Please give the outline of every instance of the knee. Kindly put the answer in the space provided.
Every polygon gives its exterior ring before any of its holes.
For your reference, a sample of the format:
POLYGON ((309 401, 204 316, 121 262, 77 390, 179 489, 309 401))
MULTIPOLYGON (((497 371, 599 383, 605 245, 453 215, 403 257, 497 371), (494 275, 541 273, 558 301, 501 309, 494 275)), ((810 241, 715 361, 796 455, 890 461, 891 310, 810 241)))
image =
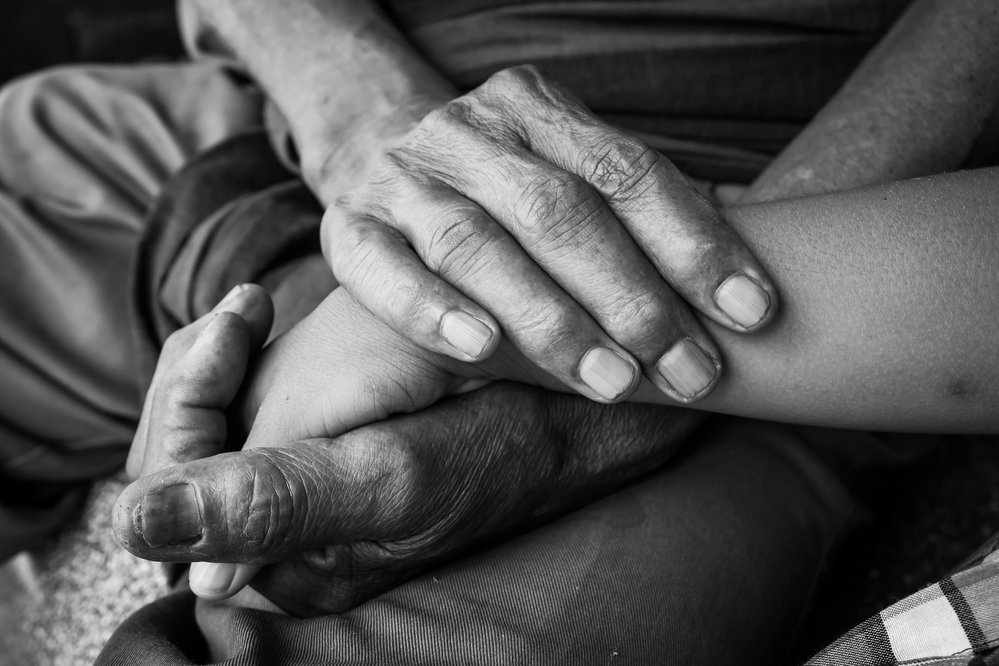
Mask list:
POLYGON ((86 107, 89 96, 86 92, 88 71, 75 68, 59 68, 40 72, 14 80, 0 90, 0 180, 19 197, 30 197, 33 183, 50 180, 53 174, 65 170, 65 163, 76 161, 72 150, 74 134, 78 135, 88 125, 93 125, 94 117, 86 107))
POLYGON ((4 86, 0 92, 0 158, 5 158, 12 151, 24 150, 28 146, 36 148, 38 137, 57 132, 61 125, 51 122, 54 114, 58 113, 57 109, 71 106, 79 96, 76 92, 77 80, 86 76, 86 71, 60 68, 40 72, 16 79, 4 86))
MULTIPOLYGON (((142 179, 128 177, 136 160, 128 159, 135 151, 131 148, 126 123, 133 120, 136 109, 128 107, 127 91, 120 90, 105 69, 91 67, 62 67, 43 71, 13 81, 0 90, 0 181, 7 193, 38 208, 87 214, 103 211, 119 187, 143 183, 142 179)), ((129 208, 126 202, 113 207, 112 213, 123 207, 129 208)), ((132 193, 137 187, 124 187, 132 193)))

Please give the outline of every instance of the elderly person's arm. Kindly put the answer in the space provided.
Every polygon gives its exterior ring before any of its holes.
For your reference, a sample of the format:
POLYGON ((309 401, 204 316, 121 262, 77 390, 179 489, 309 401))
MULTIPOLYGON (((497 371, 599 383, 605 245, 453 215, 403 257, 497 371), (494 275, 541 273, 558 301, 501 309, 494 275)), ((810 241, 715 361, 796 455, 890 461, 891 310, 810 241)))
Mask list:
POLYGON ((816 194, 955 170, 998 150, 996 131, 999 113, 999 7, 989 0, 915 0, 888 34, 868 56, 842 88, 783 152, 760 175, 741 199, 746 203, 816 194))
POLYGON ((765 326, 777 312, 777 291, 755 258, 671 163, 648 146, 603 123, 570 94, 531 69, 508 69, 474 92, 456 99, 458 91, 421 59, 371 0, 190 0, 182 6, 193 49, 230 54, 253 75, 287 119, 299 150, 304 178, 330 210, 324 225, 323 248, 339 282, 378 317, 420 346, 462 361, 481 361, 496 351, 502 338, 509 339, 525 357, 575 391, 602 403, 622 400, 638 388, 642 375, 677 402, 691 402, 709 394, 721 376, 722 357, 687 304, 724 326, 744 333, 765 326))
MULTIPOLYGON (((611 400, 626 398, 636 387, 639 370, 666 395, 685 402, 706 396, 719 381, 722 354, 657 276, 661 274, 709 319, 738 331, 757 328, 774 315, 775 294, 754 260, 731 239, 710 236, 722 229, 664 160, 648 161, 642 145, 602 125, 565 92, 530 70, 511 71, 418 121, 448 97, 446 82, 424 64, 372 4, 359 2, 303 1, 259 6, 251 0, 195 4, 219 41, 245 63, 287 114, 302 151, 305 176, 332 207, 325 226, 324 249, 339 280, 362 304, 417 344, 461 360, 480 360, 496 350, 502 330, 520 352, 563 384, 594 399, 611 400), (517 151, 523 149, 549 166, 539 176, 517 151), (364 186, 347 197, 334 197, 360 180, 364 186), (750 311, 766 313, 755 323, 739 319, 750 311)), ((974 0, 951 3, 918 1, 836 100, 754 188, 751 198, 772 198, 779 193, 816 192, 924 172, 930 162, 940 171, 962 159, 996 100, 996 9, 992 3, 974 0), (916 148, 909 137, 918 128, 927 127, 925 148, 916 148), (899 151, 864 148, 881 142, 899 151), (813 183, 803 190, 786 179, 813 183), (870 165, 872 155, 886 162, 870 165)))

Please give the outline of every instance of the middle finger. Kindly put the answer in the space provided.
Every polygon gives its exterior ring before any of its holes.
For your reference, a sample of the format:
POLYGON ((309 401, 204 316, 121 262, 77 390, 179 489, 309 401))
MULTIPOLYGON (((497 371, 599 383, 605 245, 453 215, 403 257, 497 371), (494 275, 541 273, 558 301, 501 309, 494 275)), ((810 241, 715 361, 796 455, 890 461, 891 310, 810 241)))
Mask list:
MULTIPOLYGON (((438 177, 481 207, 488 216, 500 224, 539 267, 553 279, 608 335, 638 359, 645 374, 660 390, 679 402, 691 402, 709 393, 720 377, 721 355, 683 299, 672 290, 596 191, 579 177, 554 166, 521 149, 500 144, 482 135, 461 130, 455 140, 467 149, 435 155, 438 177), (476 155, 476 160, 463 160, 461 155, 476 155)), ((396 198, 389 210, 399 228, 418 245, 420 238, 433 239, 441 234, 440 220, 423 218, 419 211, 428 209, 409 197, 396 198)), ((542 305, 532 297, 514 293, 513 309, 520 309, 519 316, 542 305)), ((478 300, 502 321, 496 300, 478 300)), ((480 271, 483 282, 490 271, 480 271)))

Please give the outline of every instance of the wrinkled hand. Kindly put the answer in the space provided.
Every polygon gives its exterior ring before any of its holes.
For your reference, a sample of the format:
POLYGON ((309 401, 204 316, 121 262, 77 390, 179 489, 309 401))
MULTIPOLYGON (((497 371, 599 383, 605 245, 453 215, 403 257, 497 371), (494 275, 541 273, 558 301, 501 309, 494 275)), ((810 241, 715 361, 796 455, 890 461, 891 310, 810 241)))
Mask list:
MULTIPOLYGON (((666 459, 700 417, 694 412, 636 405, 597 406, 581 398, 513 384, 498 384, 442 403, 428 410, 361 428, 340 437, 302 436, 316 426, 305 421, 284 421, 280 435, 263 414, 271 398, 293 413, 297 399, 309 394, 308 384, 292 397, 284 380, 296 375, 264 374, 270 386, 245 451, 212 455, 225 449, 224 430, 202 415, 207 404, 218 414, 231 402, 252 345, 233 345, 234 331, 258 328, 265 320, 259 307, 248 307, 261 293, 251 288, 233 314, 215 316, 207 326, 199 321, 200 335, 182 331, 161 363, 144 418, 145 435, 130 460, 130 468, 168 467, 144 477, 125 490, 116 507, 113 526, 120 541, 133 553, 150 559, 250 563, 237 566, 214 564, 192 566, 192 587, 203 596, 221 598, 236 592, 266 563, 282 561, 259 574, 252 585, 287 612, 302 616, 343 611, 470 547, 567 510, 621 485, 666 459), (276 448, 252 448, 262 442, 261 428, 268 432, 276 448)), ((363 319, 344 321, 366 341, 379 324, 366 331, 363 319)), ((296 346, 295 337, 277 358, 296 346)), ((300 327, 309 336, 308 319, 300 327)))
POLYGON ((431 112, 399 145, 387 151, 365 183, 338 197, 324 216, 323 249, 340 284, 385 323, 423 348, 464 361, 479 361, 496 352, 502 334, 532 363, 578 393, 601 402, 621 401, 636 390, 643 374, 664 393, 685 404, 708 395, 720 378, 721 354, 686 304, 722 325, 739 332, 756 330, 773 318, 777 305, 777 291, 751 252, 671 163, 646 144, 605 124, 569 93, 531 67, 516 67, 496 74, 481 87, 431 112))

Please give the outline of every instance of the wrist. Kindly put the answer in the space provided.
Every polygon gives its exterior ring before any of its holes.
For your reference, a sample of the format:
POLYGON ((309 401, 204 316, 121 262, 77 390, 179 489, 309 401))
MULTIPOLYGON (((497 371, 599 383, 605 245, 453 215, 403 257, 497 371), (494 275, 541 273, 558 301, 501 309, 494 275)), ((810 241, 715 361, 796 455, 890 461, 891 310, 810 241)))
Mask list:
POLYGON ((308 124, 302 123, 291 128, 300 152, 302 174, 305 181, 324 205, 329 205, 344 191, 364 181, 384 154, 401 143, 429 112, 447 103, 454 95, 443 93, 438 89, 428 93, 407 93, 404 99, 396 98, 392 101, 372 104, 368 113, 352 117, 335 114, 325 114, 308 124))
POLYGON ((415 51, 374 0, 300 0, 290 3, 261 0, 184 0, 187 41, 210 42, 241 63, 258 82, 283 115, 294 138, 305 179, 324 203, 329 203, 346 186, 422 119, 425 114, 458 95, 453 86, 415 51))

